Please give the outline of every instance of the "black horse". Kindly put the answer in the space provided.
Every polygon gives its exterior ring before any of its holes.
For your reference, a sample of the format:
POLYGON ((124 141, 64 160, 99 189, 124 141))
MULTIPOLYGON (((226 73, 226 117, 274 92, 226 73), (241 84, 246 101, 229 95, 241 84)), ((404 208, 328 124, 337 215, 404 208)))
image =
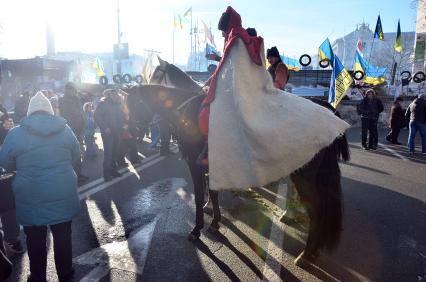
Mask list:
MULTIPOLYGON (((151 80, 155 85, 139 85, 124 90, 129 93, 128 100, 130 111, 138 111, 141 104, 147 105, 151 113, 158 113, 168 120, 174 129, 183 156, 186 160, 190 169, 194 187, 196 210, 196 225, 189 235, 187 239, 196 239, 200 236, 200 232, 204 225, 203 212, 206 168, 199 161, 199 157, 205 148, 205 140, 198 128, 198 115, 202 101, 205 95, 201 87, 187 75, 176 67, 163 61, 155 71, 151 80)), ((332 250, 337 246, 341 232, 343 208, 341 186, 339 160, 349 160, 349 150, 346 138, 343 134, 335 139, 331 145, 319 151, 315 157, 303 167, 297 170, 290 175, 300 196, 301 201, 305 203, 310 221, 308 237, 305 249, 294 262, 299 265, 316 261, 320 249, 332 250)), ((221 216, 218 201, 218 193, 210 190, 210 196, 213 206, 214 216, 210 228, 218 231, 221 216)), ((316 100, 315 102, 334 110, 330 105, 320 100, 316 100)), ((133 116, 138 116, 137 112, 133 116)))

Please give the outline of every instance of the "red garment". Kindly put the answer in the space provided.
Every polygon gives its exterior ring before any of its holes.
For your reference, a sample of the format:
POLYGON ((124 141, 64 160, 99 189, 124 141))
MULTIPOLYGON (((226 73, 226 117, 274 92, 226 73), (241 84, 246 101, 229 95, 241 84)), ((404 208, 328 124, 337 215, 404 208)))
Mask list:
POLYGON ((279 63, 275 71, 275 77, 274 86, 279 89, 281 89, 283 90, 287 82, 289 77, 288 70, 287 66, 283 63, 279 63))
POLYGON ((252 61, 257 65, 262 66, 261 51, 261 47, 263 42, 263 38, 249 36, 246 30, 242 26, 240 16, 232 7, 228 6, 226 12, 230 14, 230 18, 225 36, 225 40, 224 53, 221 60, 210 81, 209 90, 207 95, 202 104, 202 108, 199 114, 199 127, 202 134, 206 136, 208 135, 210 104, 215 99, 216 85, 216 80, 223 63, 229 54, 232 47, 238 38, 242 39, 246 47, 252 61))

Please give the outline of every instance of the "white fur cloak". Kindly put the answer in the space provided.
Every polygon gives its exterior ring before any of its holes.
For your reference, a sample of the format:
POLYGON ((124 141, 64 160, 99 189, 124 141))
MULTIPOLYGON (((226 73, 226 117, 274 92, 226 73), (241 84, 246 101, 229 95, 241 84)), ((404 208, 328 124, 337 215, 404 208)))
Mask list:
POLYGON ((328 146, 349 127, 347 123, 335 116, 331 111, 308 100, 275 88, 271 78, 264 66, 258 66, 252 62, 242 40, 238 39, 231 50, 218 74, 215 98, 210 107, 208 144, 209 148, 209 178, 210 188, 214 190, 223 190, 230 189, 239 190, 257 186, 262 186, 286 176, 309 162, 322 149, 328 146))

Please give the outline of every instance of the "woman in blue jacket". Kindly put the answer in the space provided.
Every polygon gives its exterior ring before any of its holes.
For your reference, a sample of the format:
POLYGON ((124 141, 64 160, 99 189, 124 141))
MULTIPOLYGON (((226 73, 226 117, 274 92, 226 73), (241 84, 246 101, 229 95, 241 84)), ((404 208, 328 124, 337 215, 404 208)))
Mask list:
POLYGON ((47 253, 46 244, 47 226, 51 230, 54 242, 55 263, 59 281, 68 281, 73 274, 72 261, 71 220, 78 214, 80 206, 77 191, 77 177, 71 164, 80 159, 80 152, 79 143, 72 131, 66 124, 66 120, 60 117, 55 116, 50 101, 39 91, 31 100, 28 108, 27 117, 23 118, 20 125, 10 130, 0 151, 0 165, 11 171, 16 170, 16 175, 12 185, 15 196, 16 207, 18 222, 24 227, 30 264, 31 274, 27 281, 46 281, 46 273, 47 253))

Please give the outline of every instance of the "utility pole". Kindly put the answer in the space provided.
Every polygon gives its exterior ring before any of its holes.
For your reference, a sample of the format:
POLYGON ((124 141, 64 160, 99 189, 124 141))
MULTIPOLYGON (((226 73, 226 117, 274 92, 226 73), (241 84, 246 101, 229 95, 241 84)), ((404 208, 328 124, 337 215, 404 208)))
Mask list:
MULTIPOLYGON (((120 4, 119 0, 117 0, 117 35, 118 45, 118 49, 120 49, 121 43, 121 37, 120 20, 120 12, 119 8, 120 4)), ((120 56, 118 56, 117 69, 117 73, 121 75, 121 60, 120 56)))

